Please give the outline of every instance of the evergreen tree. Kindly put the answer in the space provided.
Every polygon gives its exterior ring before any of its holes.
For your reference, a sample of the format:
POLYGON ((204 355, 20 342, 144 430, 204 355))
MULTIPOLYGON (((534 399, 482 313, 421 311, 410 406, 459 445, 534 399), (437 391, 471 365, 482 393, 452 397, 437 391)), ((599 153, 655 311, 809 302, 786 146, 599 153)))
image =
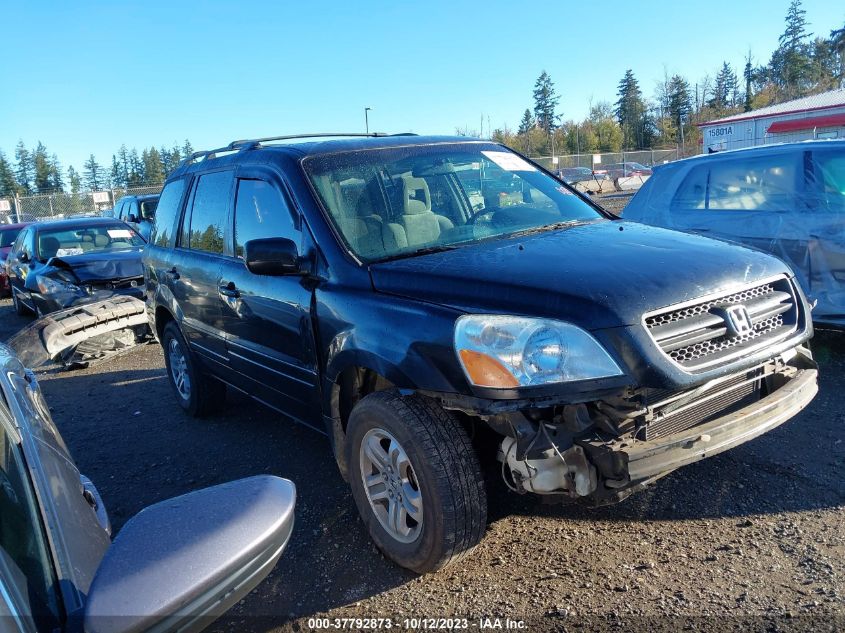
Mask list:
POLYGON ((82 182, 81 178, 79 174, 73 167, 74 166, 69 166, 67 172, 68 178, 71 194, 76 195, 81 191, 82 186, 82 182))
POLYGON ((33 189, 34 173, 32 156, 23 143, 23 141, 19 141, 16 147, 15 154, 16 165, 15 168, 15 176, 19 186, 20 193, 27 194, 31 194, 33 189))
POLYGON ((693 110, 692 98, 689 84, 686 79, 679 75, 674 75, 669 82, 668 111, 673 123, 681 124, 687 122, 688 116, 693 110))
POLYGON ((831 46, 838 57, 839 64, 838 66, 837 75, 840 88, 845 87, 845 25, 841 28, 830 32, 830 40, 831 46))
POLYGON ((178 167, 179 163, 188 156, 183 155, 180 148, 175 145, 170 152, 171 158, 171 163, 174 170, 178 167))
POLYGON ((127 182, 129 187, 138 187, 144 185, 144 166, 142 161, 138 154, 137 150, 134 147, 129 154, 128 158, 129 168, 129 173, 127 182))
POLYGON ((125 187, 126 183, 122 176, 123 172, 119 161, 116 155, 113 154, 110 175, 111 188, 116 188, 125 187))
POLYGON ((164 174, 165 179, 172 172, 175 167, 172 162, 172 156, 170 150, 169 150, 163 146, 159 149, 159 153, 161 160, 162 167, 164 174))
POLYGON ((720 112, 735 105, 738 91, 738 81, 735 73, 728 62, 724 62, 716 76, 712 99, 710 100, 709 105, 720 112))
POLYGON ((526 108, 524 112, 523 116, 518 128, 518 134, 527 134, 535 125, 535 121, 531 113, 530 109, 526 108))
POLYGON ((155 185, 163 183, 165 178, 165 171, 161 155, 155 147, 151 147, 142 157, 144 173, 144 182, 148 185, 155 185))
POLYGON ((753 71, 751 51, 749 50, 743 74, 745 82, 745 89, 744 104, 743 108, 745 112, 751 111, 752 107, 753 89, 753 71))
POLYGON ((556 115, 555 110, 559 101, 559 96, 556 95, 555 89, 551 79, 547 72, 544 69, 535 83, 533 95, 535 105, 534 112, 537 123, 548 135, 555 126, 556 115))
POLYGON ((54 153, 51 157, 49 164, 50 170, 50 187, 55 191, 64 192, 64 179, 62 173, 62 167, 56 154, 54 153))
POLYGON ((181 149, 181 156, 188 158, 194 151, 193 147, 188 139, 185 139, 184 143, 181 149))
POLYGON ((130 180, 130 173, 129 154, 125 145, 121 145, 117 156, 119 167, 119 182, 121 187, 128 187, 130 180))
POLYGON ((32 155, 33 168, 34 172, 34 184, 35 190, 39 193, 45 193, 49 192, 51 187, 50 176, 51 174, 49 160, 45 146, 39 141, 32 155))
POLYGON ((103 169, 97 162, 94 155, 92 153, 83 165, 83 178, 85 183, 89 190, 94 191, 98 191, 102 189, 106 183, 105 174, 103 169))
POLYGON ((13 168, 11 164, 4 153, 0 150, 0 197, 12 197, 18 192, 18 183, 16 182, 13 168))
POLYGON ((633 147, 642 148, 648 146, 646 128, 648 124, 647 109, 638 83, 631 69, 628 69, 618 85, 618 98, 613 112, 622 130, 623 136, 623 147, 633 147))
POLYGON ((806 22, 805 13, 800 0, 792 0, 789 7, 785 21, 786 26, 784 31, 779 38, 779 45, 773 54, 770 63, 770 71, 772 79, 784 98, 790 99, 802 96, 809 91, 812 63, 810 55, 810 48, 807 41, 810 36, 806 29, 806 22))

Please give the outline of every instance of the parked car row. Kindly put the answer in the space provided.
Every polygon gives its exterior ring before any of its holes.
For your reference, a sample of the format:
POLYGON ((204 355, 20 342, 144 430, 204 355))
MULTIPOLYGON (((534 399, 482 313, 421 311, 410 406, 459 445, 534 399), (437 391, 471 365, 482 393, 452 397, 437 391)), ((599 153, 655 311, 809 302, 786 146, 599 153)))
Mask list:
POLYGON ((566 183, 572 185, 579 191, 589 194, 618 192, 638 189, 652 174, 652 169, 635 162, 626 162, 617 164, 597 165, 592 169, 584 167, 559 168, 555 174, 566 183))

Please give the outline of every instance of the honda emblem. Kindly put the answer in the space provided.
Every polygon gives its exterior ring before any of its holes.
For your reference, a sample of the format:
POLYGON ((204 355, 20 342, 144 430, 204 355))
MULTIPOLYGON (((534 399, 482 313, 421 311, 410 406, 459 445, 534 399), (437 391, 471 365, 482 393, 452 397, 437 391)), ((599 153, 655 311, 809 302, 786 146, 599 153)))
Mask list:
POLYGON ((744 305, 734 305, 725 309, 726 321, 729 331, 735 336, 742 336, 751 332, 754 326, 748 311, 744 305))

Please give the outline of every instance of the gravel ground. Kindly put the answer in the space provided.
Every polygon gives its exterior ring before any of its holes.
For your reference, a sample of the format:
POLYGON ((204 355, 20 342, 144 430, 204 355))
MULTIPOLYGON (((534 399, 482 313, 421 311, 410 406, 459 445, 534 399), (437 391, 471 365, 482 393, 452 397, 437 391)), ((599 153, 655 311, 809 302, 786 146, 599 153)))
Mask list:
MULTIPOLYGON (((198 488, 249 475, 267 472, 292 479, 298 487, 297 525, 286 553, 268 578, 215 627, 222 631, 310 630, 309 617, 467 617, 472 629, 495 617, 523 621, 527 630, 681 630, 845 630, 845 443, 843 439, 845 375, 845 337, 821 333, 813 346, 821 365, 821 392, 809 408, 791 422, 741 447, 673 473, 623 503, 599 509, 545 505, 537 498, 513 495, 491 476, 489 531, 475 552, 462 562, 432 575, 417 577, 389 563, 376 550, 363 530, 350 494, 335 466, 325 437, 278 419, 277 414, 241 396, 231 394, 225 410, 205 421, 183 416, 170 391, 159 346, 146 345, 89 369, 39 373, 39 379, 55 419, 81 470, 96 482, 117 530, 145 505, 198 488)), ((5 338, 26 322, 0 301, 0 334, 5 338)))

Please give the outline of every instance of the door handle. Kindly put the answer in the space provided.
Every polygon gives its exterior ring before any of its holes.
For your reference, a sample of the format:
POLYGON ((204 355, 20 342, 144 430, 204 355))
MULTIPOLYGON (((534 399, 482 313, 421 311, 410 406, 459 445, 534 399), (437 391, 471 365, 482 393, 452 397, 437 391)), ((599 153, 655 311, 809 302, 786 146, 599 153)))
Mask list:
POLYGON ((170 279, 172 280, 176 280, 180 279, 180 275, 177 270, 174 265, 174 267, 169 270, 165 272, 165 276, 170 279))
POLYGON ((240 298, 240 293, 233 282, 229 282, 228 284, 224 285, 219 285, 218 288, 220 295, 227 297, 236 298, 240 298))

